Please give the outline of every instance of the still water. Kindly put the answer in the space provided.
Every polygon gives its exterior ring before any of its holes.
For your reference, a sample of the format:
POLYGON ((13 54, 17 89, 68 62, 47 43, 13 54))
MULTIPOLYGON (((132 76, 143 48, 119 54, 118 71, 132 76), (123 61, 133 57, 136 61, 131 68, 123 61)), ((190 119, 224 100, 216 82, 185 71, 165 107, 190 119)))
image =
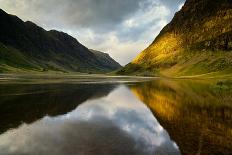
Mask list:
POLYGON ((134 81, 124 80, 118 81, 114 79, 110 82, 81 82, 67 83, 63 82, 55 83, 38 84, 29 83, 9 83, 1 82, 0 88, 0 155, 68 155, 97 154, 102 155, 107 154, 130 155, 148 155, 152 154, 161 155, 198 154, 231 154, 232 150, 232 93, 231 89, 222 89, 215 84, 217 82, 182 80, 163 80, 159 79, 134 81))

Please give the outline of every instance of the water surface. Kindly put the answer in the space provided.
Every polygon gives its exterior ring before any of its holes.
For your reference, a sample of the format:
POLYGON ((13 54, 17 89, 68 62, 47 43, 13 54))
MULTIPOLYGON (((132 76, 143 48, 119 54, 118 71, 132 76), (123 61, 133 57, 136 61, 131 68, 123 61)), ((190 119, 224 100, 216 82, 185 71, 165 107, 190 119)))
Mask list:
POLYGON ((138 79, 125 78, 118 79, 114 77, 113 79, 100 78, 88 81, 74 78, 72 81, 59 79, 59 82, 49 82, 44 83, 32 81, 18 80, 16 82, 8 79, 1 82, 0 87, 0 155, 32 155, 49 154, 53 155, 96 154, 136 154, 140 155, 145 154, 171 155, 186 154, 230 154, 232 150, 232 93, 230 89, 222 89, 216 85, 216 82, 190 80, 138 79))

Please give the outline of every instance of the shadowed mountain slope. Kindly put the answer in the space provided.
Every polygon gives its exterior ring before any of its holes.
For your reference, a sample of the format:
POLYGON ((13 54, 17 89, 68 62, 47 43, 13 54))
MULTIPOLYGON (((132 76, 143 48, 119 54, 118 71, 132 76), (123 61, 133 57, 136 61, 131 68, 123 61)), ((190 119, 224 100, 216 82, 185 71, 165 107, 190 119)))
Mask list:
POLYGON ((29 21, 24 22, 16 16, 10 15, 0 9, 0 71, 3 72, 11 71, 9 72, 34 70, 35 71, 47 71, 49 70, 67 72, 71 71, 78 72, 89 72, 100 73, 112 71, 120 68, 121 66, 116 62, 108 55, 104 57, 100 57, 81 44, 74 38, 65 33, 61 32, 55 30, 47 31, 33 23, 29 21))

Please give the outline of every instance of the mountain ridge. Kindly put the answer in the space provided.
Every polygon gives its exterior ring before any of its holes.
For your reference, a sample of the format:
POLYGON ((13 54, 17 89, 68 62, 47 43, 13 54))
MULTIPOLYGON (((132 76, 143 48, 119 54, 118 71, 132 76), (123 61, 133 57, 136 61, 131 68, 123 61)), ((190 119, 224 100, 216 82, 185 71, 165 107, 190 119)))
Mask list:
POLYGON ((51 71, 72 72, 101 73, 110 72, 119 69, 121 66, 114 60, 107 57, 107 60, 112 60, 108 67, 106 59, 100 58, 92 52, 86 47, 78 42, 75 38, 71 36, 66 33, 55 30, 47 31, 41 27, 30 21, 25 22, 16 16, 8 14, 4 11, 0 9, 0 18, 1 22, 0 27, 0 71, 5 72, 7 71, 12 72, 20 70, 25 71, 29 70, 38 71, 46 71, 53 70, 51 71))

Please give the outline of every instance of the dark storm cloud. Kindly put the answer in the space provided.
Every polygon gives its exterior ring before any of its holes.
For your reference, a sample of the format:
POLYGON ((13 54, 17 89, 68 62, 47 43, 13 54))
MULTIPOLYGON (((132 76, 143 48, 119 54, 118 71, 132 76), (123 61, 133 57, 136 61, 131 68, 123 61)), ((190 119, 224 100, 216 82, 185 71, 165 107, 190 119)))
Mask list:
POLYGON ((38 23, 43 23, 50 27, 52 25, 58 24, 63 26, 72 27, 78 26, 79 27, 90 27, 96 29, 100 29, 113 27, 117 25, 121 22, 128 16, 133 14, 140 6, 140 2, 144 0, 82 0, 24 0, 18 1, 14 0, 9 0, 8 2, 4 1, 0 2, 9 6, 11 6, 10 11, 20 15, 27 11, 24 16, 29 16, 25 17, 35 21, 38 23))
POLYGON ((142 0, 132 0, 134 1, 128 0, 118 0, 114 1, 104 0, 88 0, 84 1, 82 0, 77 1, 70 1, 69 6, 65 13, 64 19, 68 19, 68 21, 72 24, 84 26, 100 26, 107 27, 116 25, 122 21, 128 16, 134 13, 139 7, 139 2, 142 0), (81 10, 75 13, 75 9, 81 10))

